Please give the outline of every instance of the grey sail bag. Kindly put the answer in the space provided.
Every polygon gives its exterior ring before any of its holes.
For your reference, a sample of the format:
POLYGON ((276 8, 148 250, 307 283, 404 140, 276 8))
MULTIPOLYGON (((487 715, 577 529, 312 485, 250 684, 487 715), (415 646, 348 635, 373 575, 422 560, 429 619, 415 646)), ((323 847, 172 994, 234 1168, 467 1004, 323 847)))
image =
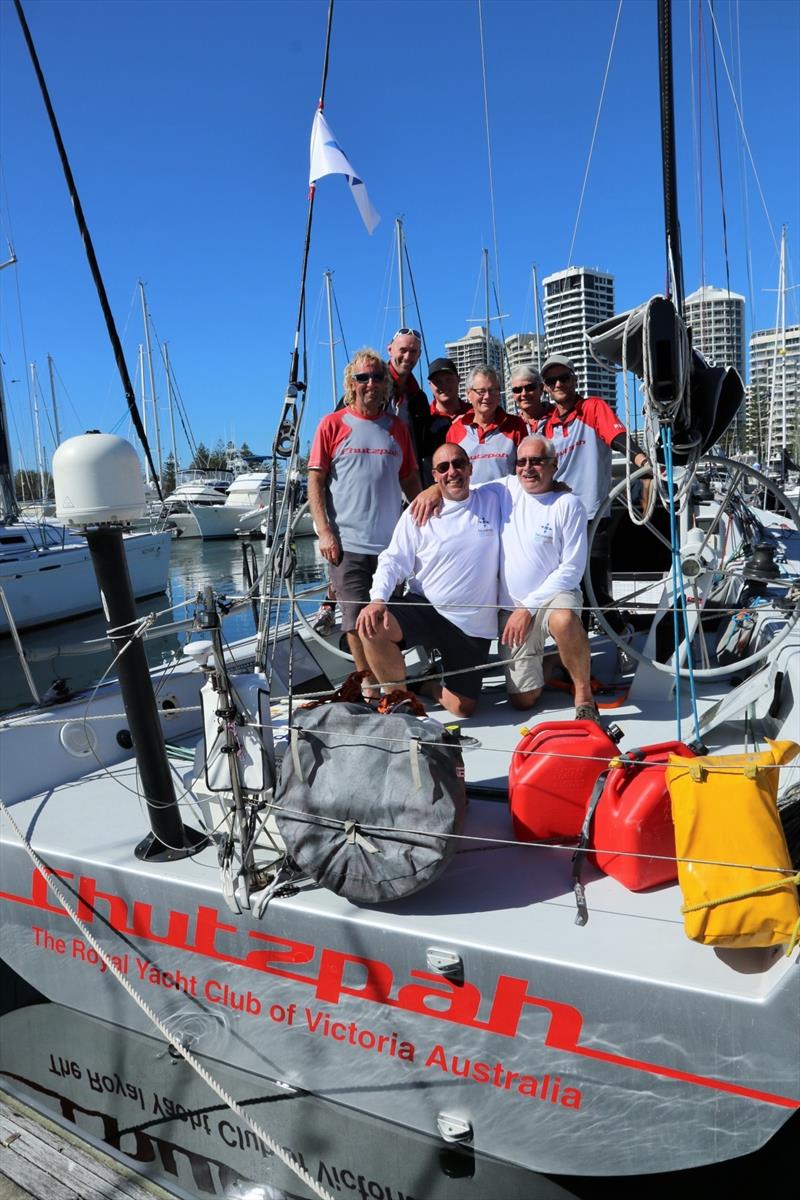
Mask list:
POLYGON ((433 881, 445 867, 457 847, 450 835, 462 832, 466 802, 463 763, 458 739, 435 722, 400 713, 379 714, 360 704, 338 703, 295 712, 276 794, 276 820, 290 857, 320 885, 359 903, 384 903, 412 894, 433 881))

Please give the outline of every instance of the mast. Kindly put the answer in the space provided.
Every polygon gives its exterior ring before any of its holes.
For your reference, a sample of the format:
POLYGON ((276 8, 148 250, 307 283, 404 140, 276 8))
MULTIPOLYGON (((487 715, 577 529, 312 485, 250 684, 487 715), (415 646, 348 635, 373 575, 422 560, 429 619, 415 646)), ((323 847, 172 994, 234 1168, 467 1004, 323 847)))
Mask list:
MULTIPOLYGON (((5 402, 2 365, 3 361, 0 356, 0 521, 17 519, 20 514, 15 494, 10 447, 10 440, 5 402)), ((9 255, 8 260, 0 264, 0 271, 15 264, 17 259, 10 241, 8 245, 9 255)))
POLYGON ((38 404, 36 365, 33 361, 30 365, 31 388, 32 396, 37 472, 39 476, 39 494, 42 501, 47 500, 44 473, 44 464, 41 439, 38 404))
POLYGON ((171 381, 171 376, 168 349, 168 344, 165 340, 162 347, 162 355, 166 377, 168 398, 168 408, 170 425, 174 478, 177 483, 178 467, 178 459, 174 417, 174 400, 171 381))
POLYGON ((156 438, 156 458, 159 484, 163 473, 160 431, 158 415, 154 372, 149 325, 144 286, 143 282, 139 281, 144 327, 145 340, 149 372, 151 397, 154 421, 154 426, 156 438))
POLYGON ((536 362, 537 370, 541 371, 542 362, 539 317, 538 288, 537 270, 535 264, 532 267, 533 304, 534 308, 534 316, 536 343, 536 362))
POLYGON ((335 411, 338 402, 335 351, 333 330, 332 295, 332 273, 329 269, 324 274, 326 291, 329 346, 329 353, 331 376, 332 406, 332 411, 335 411))
MULTIPOLYGON (((144 347, 139 343, 138 352, 139 375, 140 381, 142 416, 142 421, 145 439, 147 435, 147 416, 146 389, 144 375, 144 347)), ((152 476, 149 455, 145 460, 145 481, 148 486, 152 481, 152 476)))
POLYGON ((403 236, 403 225, 402 220, 399 216, 395 221, 396 229, 396 247, 398 266, 399 308, 399 319, 398 328, 406 328, 405 315, 405 300, 403 254, 404 241, 403 236))
MULTIPOLYGON (((13 1, 37 79, 53 133, 75 216, 103 313, 126 400, 134 427, 142 440, 145 457, 151 460, 151 452, 144 435, 141 418, 136 406, 133 390, 119 337, 110 307, 91 238, 64 145, 38 58, 20 0, 13 1)), ((161 500, 160 487, 156 481, 158 495, 161 500)))
POLYGON ((767 423, 767 451, 765 467, 768 471, 772 459, 776 427, 780 417, 781 439, 781 450, 787 446, 786 398, 785 303, 786 284, 785 279, 786 237, 786 226, 782 225, 776 317, 767 423), (778 377, 778 361, 780 357, 781 371, 781 388, 779 394, 777 389, 778 377), (778 411, 776 400, 778 393, 781 398, 781 407, 778 411))
POLYGON ((49 353, 47 357, 51 394, 51 400, 54 423, 54 432, 56 447, 61 443, 61 432, 59 420, 56 392, 54 378, 53 358, 49 353))
POLYGON ((658 0, 658 31, 663 183, 667 263, 668 294, 673 301, 678 312, 682 317, 684 305, 684 291, 680 228, 678 216, 672 61, 671 12, 671 0, 658 0))
POLYGON ((485 296, 486 332, 485 346, 486 354, 485 360, 488 365, 490 362, 490 312, 489 265, 488 248, 483 248, 484 268, 485 296))

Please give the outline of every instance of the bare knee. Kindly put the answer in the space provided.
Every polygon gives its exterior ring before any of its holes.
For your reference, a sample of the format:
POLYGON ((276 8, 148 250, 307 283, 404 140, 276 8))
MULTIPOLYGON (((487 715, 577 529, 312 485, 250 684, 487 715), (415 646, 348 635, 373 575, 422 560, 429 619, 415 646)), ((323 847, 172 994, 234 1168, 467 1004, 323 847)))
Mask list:
POLYGON ((469 717, 474 713, 477 706, 477 700, 472 698, 461 696, 443 689, 440 696, 440 703, 447 711, 456 716, 463 717, 469 717))
POLYGON ((571 634, 584 631, 576 612, 570 609, 557 609, 550 613, 548 619, 548 630, 555 639, 571 634))
POLYGON ((534 707, 541 693, 541 689, 536 689, 531 691, 515 693, 511 692, 508 695, 511 706, 519 710, 528 710, 534 707))

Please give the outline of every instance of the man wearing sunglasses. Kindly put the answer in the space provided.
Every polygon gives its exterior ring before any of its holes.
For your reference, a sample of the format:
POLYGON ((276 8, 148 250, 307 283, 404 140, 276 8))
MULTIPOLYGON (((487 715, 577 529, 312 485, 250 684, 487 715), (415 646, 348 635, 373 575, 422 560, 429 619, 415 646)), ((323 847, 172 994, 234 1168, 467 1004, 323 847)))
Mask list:
POLYGON ((370 593, 371 602, 359 615, 357 628, 373 673, 388 690, 405 685, 405 666, 401 650, 404 645, 419 645, 440 651, 444 672, 442 684, 431 684, 431 695, 454 715, 467 716, 474 712, 482 683, 481 667, 488 662, 491 639, 495 636, 499 555, 500 499, 489 489, 470 490, 471 463, 461 447, 445 443, 434 451, 432 470, 442 494, 439 518, 420 527, 407 510, 401 517, 387 549, 380 554, 370 593), (388 603, 397 585, 411 579, 410 589, 400 602, 388 603))
MULTIPOLYGON (((523 439, 518 448, 514 475, 479 485, 473 495, 495 495, 500 503, 499 645, 505 668, 509 702, 521 711, 534 707, 544 685, 543 657, 546 638, 550 634, 574 686, 575 718, 598 721, 598 712, 591 693, 589 642, 580 618, 582 603, 580 584, 586 564, 587 524, 584 506, 565 486, 555 482, 557 463, 554 444, 539 434, 523 439)), ((437 524, 440 499, 435 485, 421 493, 404 516, 420 523, 423 528, 437 524)), ((440 477, 437 488, 444 496, 444 488, 440 477)))
POLYGON ((402 507, 402 494, 412 500, 420 490, 420 477, 407 425, 387 410, 388 374, 386 365, 375 351, 367 348, 358 351, 344 369, 345 405, 323 418, 316 432, 309 457, 308 496, 310 509, 318 534, 320 551, 329 564, 330 581, 342 614, 341 625, 358 670, 369 670, 356 629, 356 617, 369 598, 369 589, 380 552, 388 545, 402 507))
POLYGON ((472 410, 453 422, 446 436, 447 443, 459 444, 468 455, 473 465, 473 483, 478 484, 501 478, 513 472, 517 446, 527 434, 526 426, 520 418, 505 412, 500 403, 501 390, 498 373, 489 364, 480 364, 471 370, 466 380, 467 396, 472 410))
POLYGON ((421 353, 421 335, 419 330, 403 326, 395 332, 388 346, 388 360, 391 391, 390 402, 395 412, 409 428, 417 460, 420 464, 433 453, 430 437, 431 420, 427 397, 420 387, 413 373, 421 353))
POLYGON ((551 412, 552 407, 548 400, 543 398, 543 383, 541 375, 537 369, 530 364, 524 364, 515 369, 511 377, 510 390, 517 413, 524 422, 529 435, 535 434, 543 421, 551 412))
MULTIPOLYGON (((611 463, 612 449, 631 456, 634 467, 640 467, 648 462, 647 457, 608 404, 598 397, 581 397, 577 390, 577 377, 572 363, 566 356, 554 354, 542 366, 543 384, 555 406, 542 427, 543 434, 554 441, 558 462, 556 478, 567 484, 582 501, 590 522, 610 492, 612 477, 611 463)), ((589 565, 592 583, 599 604, 605 609, 613 604, 608 579, 609 546, 608 521, 604 521, 595 536, 589 565)), ((621 634, 627 631, 624 617, 612 607, 604 613, 615 631, 621 634)), ((590 615, 587 608, 584 619, 586 624, 590 615)))

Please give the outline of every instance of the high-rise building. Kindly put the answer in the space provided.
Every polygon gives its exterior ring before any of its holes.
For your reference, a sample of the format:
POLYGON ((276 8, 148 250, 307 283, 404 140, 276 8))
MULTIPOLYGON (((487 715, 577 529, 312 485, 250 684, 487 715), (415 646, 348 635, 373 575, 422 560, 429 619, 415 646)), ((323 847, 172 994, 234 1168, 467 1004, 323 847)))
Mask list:
POLYGON ((768 466, 768 459, 774 463, 779 459, 784 446, 794 458, 800 448, 800 420, 797 415, 800 404, 800 324, 780 330, 771 329, 752 332, 750 339, 750 386, 748 394, 747 430, 749 447, 757 453, 763 466, 768 466))
POLYGON ((511 335, 505 339, 505 345, 506 365, 509 379, 517 367, 526 364, 531 364, 538 367, 545 361, 545 340, 543 335, 530 332, 519 332, 511 335))
POLYGON ((548 354, 565 354, 574 364, 581 394, 600 397, 616 408, 616 372, 600 367, 591 356, 586 336, 588 328, 614 315, 614 276, 577 265, 551 275, 542 280, 545 297, 545 331, 548 354))
POLYGON ((744 381, 745 375, 745 297, 713 286, 704 286, 687 297, 684 304, 684 316, 686 325, 691 329, 693 346, 713 365, 735 368, 744 381))
MULTIPOLYGON (((445 343, 446 355, 454 361, 460 377, 460 395, 465 398, 465 378, 473 367, 487 362, 486 330, 484 326, 473 326, 464 337, 455 341, 445 343)), ((489 342, 489 352, 488 363, 498 371, 502 387, 504 387, 504 347, 502 341, 491 335, 489 342)))

